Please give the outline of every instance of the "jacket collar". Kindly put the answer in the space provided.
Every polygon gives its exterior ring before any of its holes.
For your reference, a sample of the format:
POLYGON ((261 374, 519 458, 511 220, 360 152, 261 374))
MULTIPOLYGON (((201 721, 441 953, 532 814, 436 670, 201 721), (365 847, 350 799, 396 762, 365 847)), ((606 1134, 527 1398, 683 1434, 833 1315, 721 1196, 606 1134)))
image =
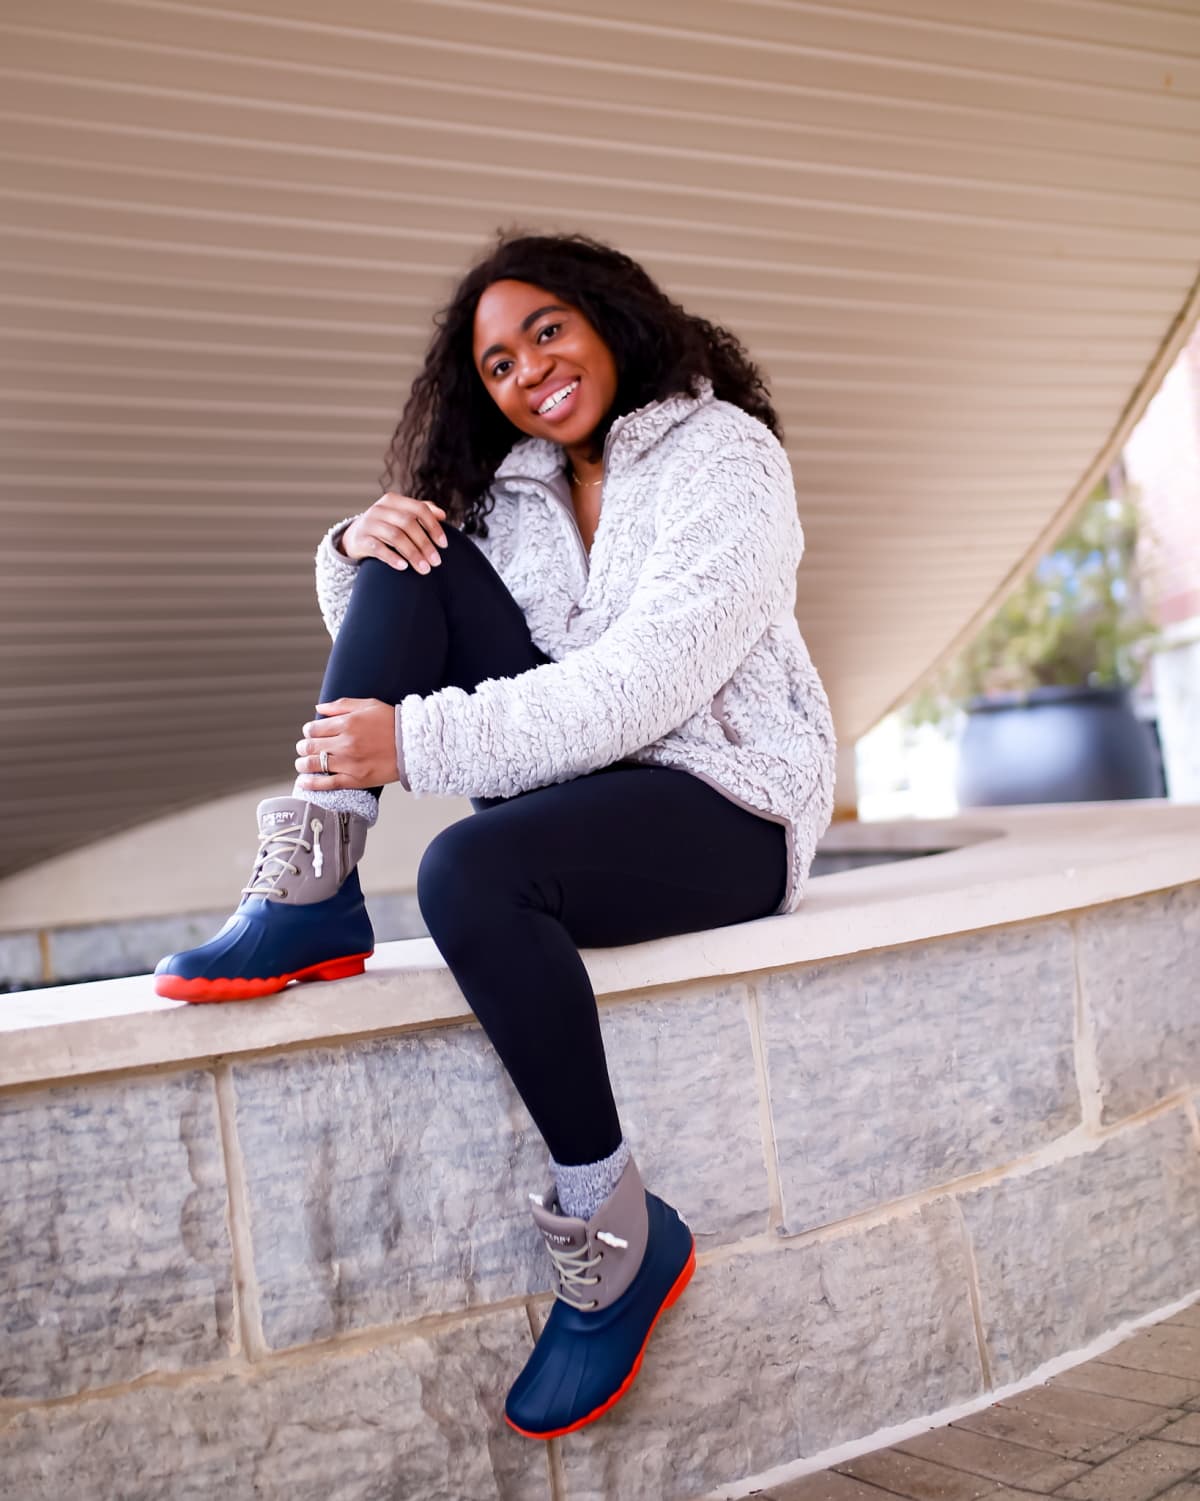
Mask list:
MULTIPOLYGON (((622 415, 614 421, 605 441, 604 450, 606 469, 611 470, 618 455, 617 468, 625 467, 638 459, 673 428, 714 399, 712 381, 707 377, 698 377, 698 396, 677 392, 622 415)), ((495 479, 527 479, 550 482, 565 471, 566 464, 564 447, 547 438, 526 437, 515 444, 497 468, 495 479)))

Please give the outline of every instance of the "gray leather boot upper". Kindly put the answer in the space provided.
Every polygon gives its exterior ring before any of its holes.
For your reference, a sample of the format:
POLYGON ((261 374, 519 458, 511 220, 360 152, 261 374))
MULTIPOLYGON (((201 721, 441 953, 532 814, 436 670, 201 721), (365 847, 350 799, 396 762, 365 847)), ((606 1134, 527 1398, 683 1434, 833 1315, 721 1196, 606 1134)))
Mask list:
POLYGON ((542 1196, 531 1194, 533 1218, 544 1238, 556 1270, 556 1295, 575 1308, 596 1310, 608 1307, 626 1291, 641 1265, 648 1240, 648 1220, 644 1187, 636 1164, 631 1155, 614 1190, 588 1221, 562 1214, 553 1183, 542 1196))
POLYGON ((243 896, 259 896, 294 905, 315 904, 334 895, 362 856, 369 826, 366 820, 351 812, 335 812, 297 797, 279 797, 263 800, 258 806, 259 848, 250 880, 243 890, 243 896))

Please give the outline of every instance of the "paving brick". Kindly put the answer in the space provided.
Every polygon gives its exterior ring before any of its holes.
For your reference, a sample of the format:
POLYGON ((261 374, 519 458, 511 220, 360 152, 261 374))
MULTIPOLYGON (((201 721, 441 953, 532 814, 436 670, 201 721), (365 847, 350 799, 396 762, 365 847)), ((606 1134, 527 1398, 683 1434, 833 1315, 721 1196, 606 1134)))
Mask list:
POLYGON ((1140 1343, 1160 1344, 1194 1356, 1200 1372, 1200 1327, 1177 1324, 1171 1321, 1161 1321, 1139 1330, 1118 1348, 1124 1348, 1126 1344, 1136 1345, 1140 1343))
POLYGON ((1185 1415, 1179 1410, 1157 1409, 1157 1417, 1125 1433, 1112 1435, 1088 1451, 1084 1457, 1089 1464, 1096 1466, 1117 1455, 1140 1439, 1160 1436, 1167 1424, 1185 1415))
POLYGON ((956 1421, 954 1426, 1073 1459, 1084 1458, 1091 1449, 1111 1435, 1111 1430, 1090 1423, 1045 1412, 1030 1412, 1001 1403, 956 1421))
POLYGON ((1042 1414, 1094 1425, 1100 1428, 1122 1434, 1136 1429, 1156 1416, 1164 1423, 1170 1421, 1169 1409, 1126 1398, 1066 1387, 1042 1385, 1005 1399, 1005 1406, 1034 1414, 1042 1414))
POLYGON ((987 1493, 986 1501, 1030 1501, 1034 1497, 1034 1501, 1044 1493, 1021 1489, 1017 1489, 1003 1485, 987 1493))
POLYGON ((1195 1327, 1200 1327, 1200 1303, 1195 1303, 1190 1306, 1181 1310, 1166 1320, 1162 1321, 1168 1324, 1195 1327))
POLYGON ((1077 1479, 1061 1487, 1058 1494, 1076 1501, 1150 1501, 1172 1482, 1190 1476, 1198 1467, 1198 1456, 1191 1446, 1165 1443, 1157 1438, 1140 1441, 1077 1479))
POLYGON ((1072 1368, 1051 1379, 1048 1387, 1096 1392, 1169 1408, 1188 1406, 1191 1398, 1200 1401, 1200 1383, 1185 1378, 1133 1369, 1112 1362, 1119 1359, 1122 1345, 1102 1357, 1072 1368))
POLYGON ((865 1485, 835 1471, 825 1471, 801 1478, 784 1486, 774 1486, 767 1492, 754 1492, 755 1501, 889 1501, 888 1494, 873 1486, 865 1485))
POLYGON ((895 1447, 931 1461, 1041 1494, 1045 1494, 1087 1472, 1087 1465, 1039 1450, 972 1432, 955 1424, 900 1442, 895 1447))
POLYGON ((1200 1501, 1200 1484, 1190 1481, 1184 1481, 1164 1492, 1158 1497, 1156 1501, 1200 1501))
POLYGON ((911 1501, 974 1501, 994 1493, 996 1481, 944 1466, 894 1448, 887 1448, 859 1457, 839 1467, 842 1472, 911 1501))
MULTIPOLYGON (((1200 1330, 1187 1330, 1159 1325, 1142 1330, 1120 1346, 1119 1362, 1128 1368, 1179 1377, 1194 1382, 1200 1382, 1200 1330)), ((1118 1352, 1113 1352, 1113 1358, 1118 1358, 1118 1352)))
POLYGON ((1193 1412, 1163 1428, 1158 1436, 1167 1441, 1196 1445, 1200 1445, 1200 1412, 1193 1412))

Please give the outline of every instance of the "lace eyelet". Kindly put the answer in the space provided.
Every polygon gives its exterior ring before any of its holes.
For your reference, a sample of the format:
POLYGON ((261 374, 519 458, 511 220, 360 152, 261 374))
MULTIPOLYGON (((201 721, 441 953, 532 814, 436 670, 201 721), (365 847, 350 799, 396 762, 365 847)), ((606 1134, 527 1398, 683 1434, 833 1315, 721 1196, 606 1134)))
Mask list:
POLYGON ((593 1309, 599 1306, 599 1300, 591 1300, 586 1306, 588 1310, 593 1309))
POLYGON ((279 894, 281 899, 287 898, 288 894, 287 889, 281 889, 279 894))

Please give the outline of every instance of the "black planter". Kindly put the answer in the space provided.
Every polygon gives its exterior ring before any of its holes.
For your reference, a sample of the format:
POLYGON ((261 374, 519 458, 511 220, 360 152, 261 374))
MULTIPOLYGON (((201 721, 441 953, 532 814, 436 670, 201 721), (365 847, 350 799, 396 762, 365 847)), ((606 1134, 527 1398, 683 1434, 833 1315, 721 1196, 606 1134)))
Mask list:
POLYGON ((1112 800, 1164 796, 1164 790, 1149 728, 1138 719, 1130 705, 1128 688, 1121 687, 1052 686, 1035 689, 1027 694, 1013 693, 973 699, 967 706, 967 723, 959 744, 957 795, 961 807, 1031 803, 1112 800))

